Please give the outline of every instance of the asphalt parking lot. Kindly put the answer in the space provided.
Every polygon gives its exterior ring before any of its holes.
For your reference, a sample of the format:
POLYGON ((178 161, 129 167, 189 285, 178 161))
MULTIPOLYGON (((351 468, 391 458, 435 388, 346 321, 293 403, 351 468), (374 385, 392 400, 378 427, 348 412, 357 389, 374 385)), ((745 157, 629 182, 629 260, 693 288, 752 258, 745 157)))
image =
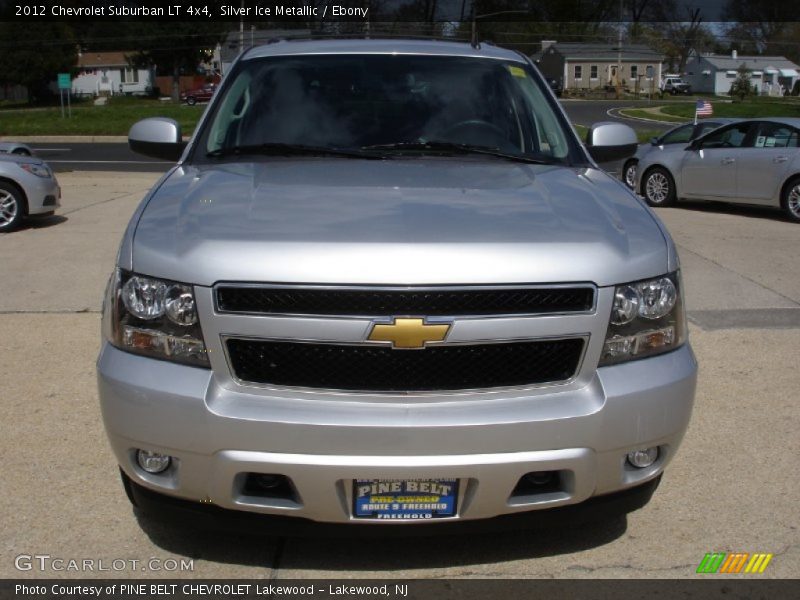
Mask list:
POLYGON ((691 339, 701 367, 694 415, 684 443, 650 505, 628 517, 584 527, 392 542, 259 536, 243 538, 168 528, 134 515, 119 483, 115 461, 105 439, 97 403, 94 364, 99 345, 100 298, 127 219, 158 174, 79 172, 59 174, 64 202, 58 216, 0 237, 0 331, 3 371, 0 387, 4 414, 0 447, 3 460, 3 483, 0 487, 0 577, 198 577, 343 578, 366 577, 419 578, 605 577, 690 578, 706 552, 769 552, 775 555, 762 577, 795 578, 800 571, 798 484, 800 357, 800 227, 784 220, 779 211, 694 203, 660 211, 680 248, 691 326, 691 339), (136 567, 100 572, 17 570, 19 555, 43 555, 63 559, 139 561, 136 567), (161 567, 169 559, 193 559, 193 570, 175 572, 161 567))

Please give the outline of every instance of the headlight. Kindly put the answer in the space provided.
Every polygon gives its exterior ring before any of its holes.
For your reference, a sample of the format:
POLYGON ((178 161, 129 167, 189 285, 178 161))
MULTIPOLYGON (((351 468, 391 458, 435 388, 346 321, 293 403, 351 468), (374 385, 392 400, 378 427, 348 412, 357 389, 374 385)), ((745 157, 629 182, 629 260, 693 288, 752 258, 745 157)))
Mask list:
POLYGON ((39 177, 46 178, 52 178, 52 174, 50 170, 47 166, 38 164, 30 163, 18 163, 19 167, 31 174, 39 177))
POLYGON ((599 366, 607 365, 655 355, 672 350, 682 345, 686 338, 686 322, 680 288, 680 276, 678 271, 664 276, 644 281, 630 283, 617 286, 615 290, 609 325, 599 366))
POLYGON ((130 273, 117 269, 109 282, 103 308, 103 331, 109 342, 120 349, 135 353, 191 365, 208 367, 209 363, 199 322, 192 288, 188 285, 130 273))

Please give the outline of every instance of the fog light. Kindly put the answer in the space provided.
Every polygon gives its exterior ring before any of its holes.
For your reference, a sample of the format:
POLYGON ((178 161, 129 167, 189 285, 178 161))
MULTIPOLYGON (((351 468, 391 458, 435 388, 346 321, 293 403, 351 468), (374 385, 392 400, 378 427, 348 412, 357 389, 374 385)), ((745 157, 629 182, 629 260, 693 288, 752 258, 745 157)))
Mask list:
POLYGON ((139 449, 136 454, 138 465, 145 471, 152 474, 157 474, 166 470, 171 464, 171 456, 139 449))
POLYGON ((651 447, 646 449, 633 451, 627 454, 627 461, 633 466, 637 468, 646 468, 652 465, 658 457, 658 447, 651 447))

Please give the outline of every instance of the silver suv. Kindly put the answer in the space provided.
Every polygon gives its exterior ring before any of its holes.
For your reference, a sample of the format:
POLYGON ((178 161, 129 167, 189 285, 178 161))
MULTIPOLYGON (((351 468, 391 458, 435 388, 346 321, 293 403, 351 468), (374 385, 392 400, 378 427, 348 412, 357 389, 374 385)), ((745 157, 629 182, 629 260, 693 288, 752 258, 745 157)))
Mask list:
POLYGON ((243 514, 274 524, 344 524, 346 528, 428 524, 438 532, 472 524, 515 523, 535 517, 629 511, 646 503, 684 435, 692 408, 697 366, 688 342, 678 258, 668 232, 649 208, 595 163, 631 156, 637 144, 632 129, 612 122, 593 126, 582 146, 543 77, 524 55, 495 47, 424 41, 330 40, 274 43, 246 51, 231 68, 187 146, 175 121, 152 119, 133 125, 129 144, 142 153, 179 160, 143 200, 127 228, 104 302, 102 347, 97 366, 103 418, 130 499, 141 509, 157 515, 207 514, 215 522, 241 523, 243 514))

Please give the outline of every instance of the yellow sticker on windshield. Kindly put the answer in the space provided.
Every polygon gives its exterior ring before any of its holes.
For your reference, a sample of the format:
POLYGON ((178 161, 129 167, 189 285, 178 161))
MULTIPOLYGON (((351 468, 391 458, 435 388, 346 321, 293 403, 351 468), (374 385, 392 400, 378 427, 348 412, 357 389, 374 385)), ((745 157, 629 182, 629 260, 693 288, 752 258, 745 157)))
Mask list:
POLYGON ((514 66, 509 65, 508 68, 509 71, 513 76, 521 78, 526 78, 526 74, 524 69, 520 67, 514 66))

